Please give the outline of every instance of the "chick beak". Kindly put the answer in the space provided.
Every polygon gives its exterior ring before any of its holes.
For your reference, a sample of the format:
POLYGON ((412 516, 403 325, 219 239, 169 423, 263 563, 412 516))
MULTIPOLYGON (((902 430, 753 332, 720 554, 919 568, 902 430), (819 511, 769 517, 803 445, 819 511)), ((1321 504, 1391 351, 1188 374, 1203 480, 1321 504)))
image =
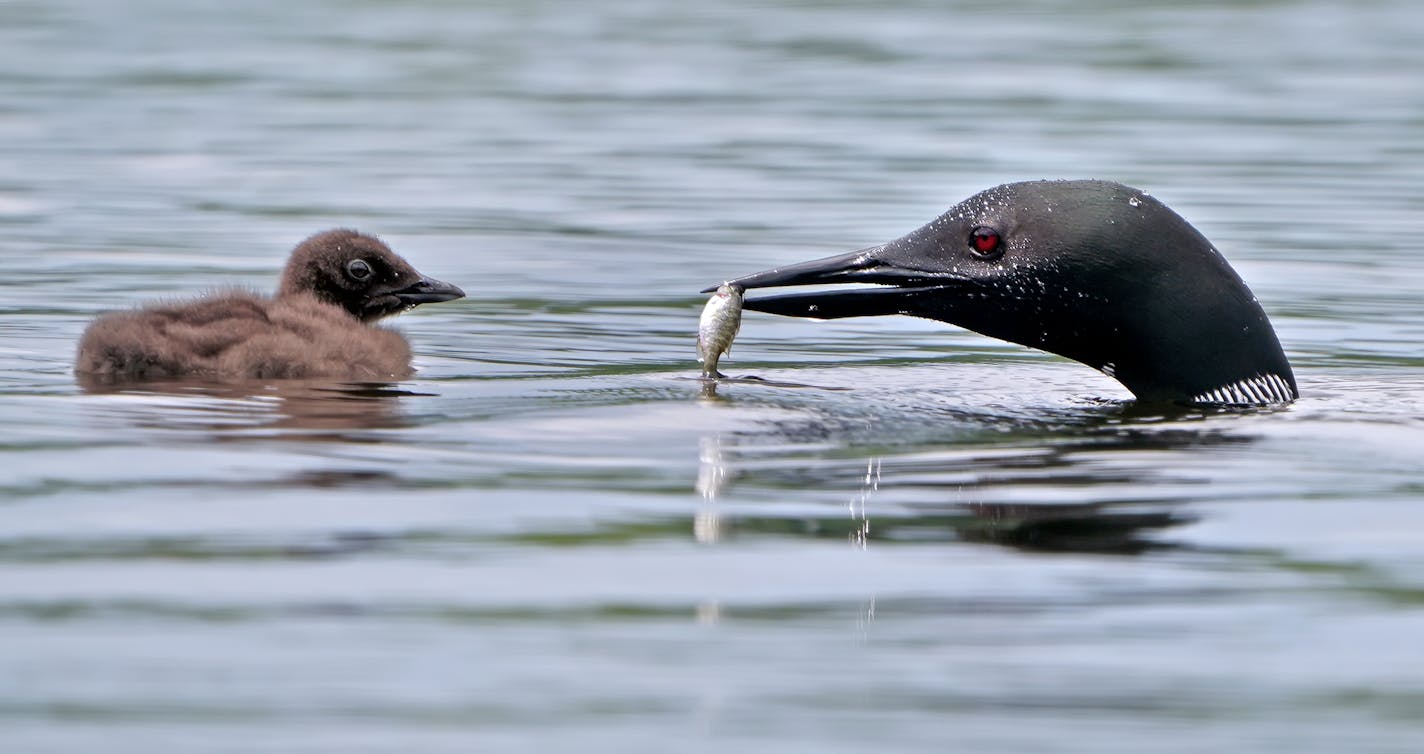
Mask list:
POLYGON ((461 289, 451 284, 430 278, 423 277, 411 285, 398 290, 392 291, 390 295, 395 296, 405 307, 412 307, 422 304, 444 302, 462 298, 466 295, 461 289))

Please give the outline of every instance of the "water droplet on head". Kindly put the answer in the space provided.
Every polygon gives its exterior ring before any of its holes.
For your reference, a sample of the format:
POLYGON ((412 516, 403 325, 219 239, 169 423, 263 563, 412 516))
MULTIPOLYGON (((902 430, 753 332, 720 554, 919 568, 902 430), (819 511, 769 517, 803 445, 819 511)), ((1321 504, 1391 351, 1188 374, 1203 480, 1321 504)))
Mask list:
POLYGON ((1130 197, 1128 200, 1128 204, 1133 207, 1140 207, 1141 203, 1140 199, 1136 197, 1130 197))

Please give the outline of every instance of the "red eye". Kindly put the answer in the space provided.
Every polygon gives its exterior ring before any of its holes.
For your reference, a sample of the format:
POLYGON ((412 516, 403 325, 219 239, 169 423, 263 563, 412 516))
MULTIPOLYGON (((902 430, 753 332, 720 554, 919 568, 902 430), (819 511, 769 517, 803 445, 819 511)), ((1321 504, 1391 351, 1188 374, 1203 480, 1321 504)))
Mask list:
POLYGON ((1002 239, 998 232, 991 228, 984 226, 979 226, 972 231, 970 241, 971 248, 976 257, 983 259, 994 259, 1002 254, 1002 239))

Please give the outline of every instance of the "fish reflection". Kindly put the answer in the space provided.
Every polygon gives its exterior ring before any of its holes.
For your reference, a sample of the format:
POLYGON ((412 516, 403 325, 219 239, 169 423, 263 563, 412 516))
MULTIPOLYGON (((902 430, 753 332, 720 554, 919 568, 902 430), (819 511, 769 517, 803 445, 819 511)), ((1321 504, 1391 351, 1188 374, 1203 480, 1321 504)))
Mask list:
POLYGON ((704 502, 695 515, 693 525, 694 539, 705 544, 715 543, 721 539, 723 523, 717 504, 717 498, 732 480, 732 473, 726 459, 723 444, 733 442, 730 435, 718 435, 701 437, 699 448, 699 460, 696 490, 704 502))
POLYGON ((726 434, 701 437, 699 448, 699 456, 698 477, 696 483, 696 490, 705 500, 712 501, 723 491, 732 479, 733 473, 728 464, 727 453, 724 449, 724 445, 735 445, 735 436, 726 434))

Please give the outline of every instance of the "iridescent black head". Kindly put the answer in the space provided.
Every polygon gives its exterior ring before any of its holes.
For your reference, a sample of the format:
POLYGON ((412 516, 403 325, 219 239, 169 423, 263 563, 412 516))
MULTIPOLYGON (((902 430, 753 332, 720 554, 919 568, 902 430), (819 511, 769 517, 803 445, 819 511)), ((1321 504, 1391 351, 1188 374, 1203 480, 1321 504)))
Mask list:
POLYGON ((730 281, 747 289, 834 283, 874 283, 888 287, 746 299, 747 309, 792 316, 819 318, 904 314, 949 322, 984 334, 1066 356, 1113 376, 1142 400, 1261 405, 1291 401, 1298 395, 1293 373, 1266 315, 1246 285, 1209 241, 1175 212, 1137 189, 1104 181, 1041 181, 1001 185, 970 197, 930 223, 897 240, 852 253, 771 270, 730 281))

